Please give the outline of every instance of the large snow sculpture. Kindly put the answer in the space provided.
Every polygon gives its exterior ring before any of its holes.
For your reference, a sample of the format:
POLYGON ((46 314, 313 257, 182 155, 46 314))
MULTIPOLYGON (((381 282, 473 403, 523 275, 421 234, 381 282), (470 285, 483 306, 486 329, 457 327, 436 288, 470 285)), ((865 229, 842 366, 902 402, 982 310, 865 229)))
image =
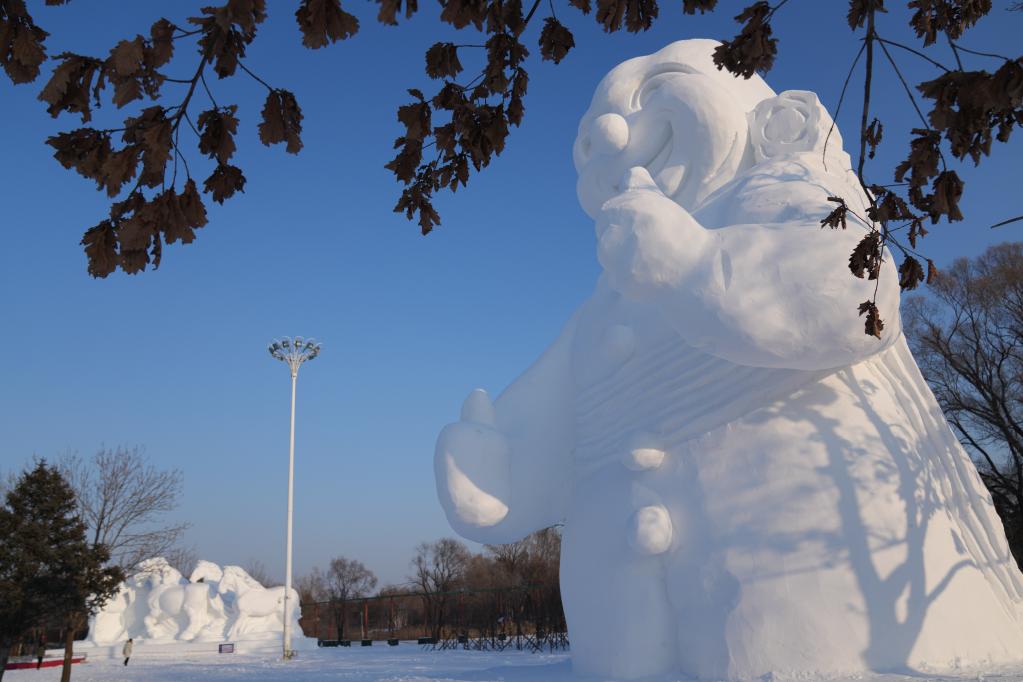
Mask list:
MULTIPOLYGON (((140 642, 213 642, 279 639, 283 630, 283 587, 265 588, 238 566, 220 567, 212 562, 199 561, 188 580, 161 557, 142 562, 138 571, 123 583, 117 596, 108 602, 90 621, 89 642, 98 646, 113 644, 131 637, 140 642)), ((296 607, 292 627, 294 632, 301 632, 298 625, 300 613, 296 607)), ((292 590, 293 603, 298 604, 298 593, 292 590)))
POLYGON ((503 543, 564 520, 561 577, 576 672, 623 679, 670 673, 712 679, 748 679, 772 673, 801 675, 908 669, 941 670, 1023 660, 1022 579, 1011 558, 1001 526, 973 465, 950 432, 900 333, 898 276, 887 254, 876 299, 886 326, 883 341, 864 335, 856 306, 873 296, 875 282, 852 279, 845 262, 864 229, 822 230, 819 222, 833 207, 826 197, 840 195, 862 216, 865 199, 828 114, 810 91, 775 93, 760 79, 739 80, 712 65, 713 41, 691 40, 624 63, 605 76, 581 122, 574 149, 580 203, 595 221, 598 255, 604 271, 591 298, 582 305, 550 348, 492 403, 482 390, 468 396, 459 421, 443 428, 436 445, 435 466, 439 496, 454 530, 478 542, 503 543))

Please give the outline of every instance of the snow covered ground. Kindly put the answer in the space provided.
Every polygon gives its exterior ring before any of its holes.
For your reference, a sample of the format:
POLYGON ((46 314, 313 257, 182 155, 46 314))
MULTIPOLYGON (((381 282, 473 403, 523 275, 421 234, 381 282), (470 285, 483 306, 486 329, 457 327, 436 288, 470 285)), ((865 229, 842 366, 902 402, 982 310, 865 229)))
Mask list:
MULTIPOLYGON (((376 646, 369 648, 337 649, 320 649, 304 653, 294 661, 286 663, 267 655, 199 655, 188 660, 176 661, 163 657, 148 659, 143 655, 133 658, 127 669, 116 659, 97 660, 75 667, 72 679, 78 682, 189 682, 195 680, 218 682, 249 680, 260 682, 324 682, 328 681, 367 682, 574 682, 567 654, 535 654, 526 652, 424 651, 413 643, 403 643, 396 648, 376 646)), ((834 679, 830 682, 900 682, 980 680, 1007 682, 1023 682, 1023 670, 1011 671, 1003 670, 953 677, 922 674, 872 676, 834 679)), ((5 682, 49 682, 59 680, 60 671, 53 669, 6 672, 5 682)), ((782 678, 768 676, 763 682, 781 682, 782 678)))

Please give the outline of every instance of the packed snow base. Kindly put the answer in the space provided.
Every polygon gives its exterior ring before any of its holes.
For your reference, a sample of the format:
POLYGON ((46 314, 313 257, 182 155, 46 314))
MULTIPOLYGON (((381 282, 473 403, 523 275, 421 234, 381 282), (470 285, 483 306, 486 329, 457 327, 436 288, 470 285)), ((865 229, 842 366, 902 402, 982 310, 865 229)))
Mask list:
POLYGON ((736 680, 768 675, 816 677, 879 671, 986 669, 1023 660, 1022 583, 989 496, 926 385, 900 331, 898 275, 888 253, 878 282, 853 279, 845 263, 867 228, 853 219, 845 231, 820 228, 837 195, 862 216, 867 202, 829 115, 810 91, 773 92, 759 77, 740 80, 712 65, 713 41, 690 39, 620 65, 603 78, 582 121, 573 150, 581 205, 594 221, 602 274, 595 288, 548 350, 493 402, 480 390, 467 397, 460 420, 445 427, 436 442, 435 469, 440 500, 455 531, 474 541, 500 544, 564 521, 561 578, 575 672, 623 681, 656 675, 736 680), (885 327, 882 341, 864 334, 857 307, 875 296, 885 327))
MULTIPOLYGON (((411 642, 402 642, 399 647, 374 646, 370 648, 324 649, 300 653, 297 658, 287 662, 269 655, 222 654, 182 657, 151 657, 143 650, 138 650, 126 668, 119 659, 92 659, 84 664, 75 666, 72 678, 76 682, 234 682, 241 680, 252 682, 570 682, 576 681, 566 654, 538 654, 526 652, 424 651, 411 642)), ((1023 682, 1023 670, 995 669, 983 675, 925 675, 924 679, 940 682, 960 682, 984 680, 988 682, 1023 682)), ((55 682, 60 679, 60 668, 7 672, 4 682, 55 682)), ((828 682, 920 682, 920 677, 890 674, 829 678, 828 682)), ((783 682, 790 679, 806 682, 807 678, 787 678, 783 676, 767 676, 763 682, 783 682)), ((657 678, 655 682, 690 682, 676 675, 657 678)))
MULTIPOLYGON (((153 558, 142 563, 135 574, 122 583, 117 595, 90 619, 88 640, 82 646, 84 651, 93 650, 93 655, 109 652, 119 653, 121 644, 133 637, 137 649, 173 651, 186 654, 190 651, 217 650, 217 643, 226 642, 236 643, 238 649, 251 651, 280 646, 283 629, 283 587, 266 588, 239 566, 221 567, 209 561, 199 561, 188 580, 162 558, 153 558), (197 647, 202 642, 213 646, 197 647)), ((300 615, 298 593, 292 589, 289 603, 292 619, 293 646, 297 649, 315 647, 315 641, 301 636, 298 620, 300 615)))
MULTIPOLYGON (((258 682, 577 682, 566 654, 538 654, 526 652, 424 651, 411 642, 402 642, 399 647, 374 646, 370 648, 324 649, 300 653, 297 658, 287 662, 271 655, 217 654, 183 657, 154 657, 144 650, 137 651, 126 668, 119 659, 94 659, 75 667, 72 678, 76 682, 235 682, 258 682)), ((980 675, 924 675, 924 679, 936 682, 962 682, 983 680, 987 682, 1023 682, 1023 670, 995 669, 980 675)), ((60 677, 60 668, 8 672, 3 679, 13 682, 56 682, 60 677)), ((829 678, 827 682, 920 682, 921 676, 887 674, 829 678)), ((772 675, 764 678, 764 682, 807 681, 807 677, 793 678, 772 675)), ((655 682, 690 682, 676 675, 657 678, 655 682)))

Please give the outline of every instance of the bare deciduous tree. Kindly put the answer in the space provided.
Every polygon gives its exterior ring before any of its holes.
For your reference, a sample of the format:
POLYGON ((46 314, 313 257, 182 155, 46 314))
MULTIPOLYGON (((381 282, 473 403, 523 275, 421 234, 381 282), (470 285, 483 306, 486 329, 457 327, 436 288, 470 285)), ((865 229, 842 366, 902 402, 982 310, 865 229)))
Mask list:
POLYGON ((102 544, 109 548, 112 562, 129 574, 145 559, 166 554, 175 546, 190 524, 184 523, 163 524, 163 515, 177 508, 183 488, 183 475, 179 469, 162 470, 150 463, 142 447, 136 446, 129 448, 119 446, 113 449, 102 447, 89 459, 73 454, 65 455, 58 465, 75 491, 93 544, 102 544))
POLYGON ((327 586, 330 598, 343 601, 367 596, 375 587, 377 583, 377 577, 361 562, 340 556, 331 560, 327 578, 327 586))
POLYGON ((493 556, 494 560, 521 584, 535 585, 548 584, 557 584, 559 572, 561 541, 560 529, 556 526, 539 530, 514 543, 499 545, 486 545, 487 551, 493 556))
POLYGON ((377 584, 377 577, 362 562, 339 556, 331 560, 327 576, 327 588, 330 599, 340 603, 341 608, 336 610, 338 621, 337 625, 339 638, 346 639, 347 621, 346 603, 350 600, 368 596, 377 584))
POLYGON ((486 545, 490 560, 506 581, 502 586, 524 589, 525 598, 519 602, 511 604, 512 610, 500 616, 510 617, 516 630, 520 631, 526 612, 530 613, 534 628, 560 631, 564 626, 564 617, 560 591, 560 560, 561 538, 560 527, 554 526, 537 531, 517 542, 503 545, 486 545))
MULTIPOLYGON (((331 578, 315 569, 296 583, 304 603, 318 602, 303 624, 307 633, 323 638, 346 638, 346 617, 357 611, 363 619, 366 633, 385 631, 392 637, 449 637, 454 634, 487 637, 503 635, 541 637, 566 632, 558 579, 561 537, 558 526, 538 531, 515 544, 487 546, 487 552, 475 554, 459 541, 450 538, 416 546, 408 581, 402 586, 386 585, 365 606, 362 602, 372 589, 343 591, 320 583, 331 578), (327 597, 317 596, 326 589, 327 597)), ((349 575, 361 573, 359 562, 347 562, 342 572, 349 575)))
POLYGON ((172 548, 163 554, 169 565, 177 570, 184 576, 188 577, 195 568, 199 558, 195 548, 191 546, 186 547, 178 546, 172 548))
POLYGON ((420 543, 416 549, 416 554, 411 562, 412 572, 409 580, 423 594, 424 604, 431 629, 431 636, 440 639, 444 610, 449 600, 450 593, 460 587, 472 555, 462 542, 449 538, 444 538, 433 543, 420 543))
POLYGON ((920 367, 951 425, 977 464, 982 479, 991 493, 1017 563, 1023 566, 1023 243, 1009 243, 993 246, 975 259, 958 259, 933 282, 929 296, 910 299, 904 307, 907 334, 920 367))
POLYGON ((299 577, 295 580, 294 587, 299 594, 301 603, 309 603, 325 601, 329 598, 329 590, 326 576, 318 567, 314 567, 308 574, 299 577))
POLYGON ((378 590, 378 596, 390 598, 389 608, 387 610, 388 618, 386 623, 388 632, 393 636, 394 632, 408 627, 416 610, 405 597, 413 592, 410 587, 399 585, 386 585, 378 590))

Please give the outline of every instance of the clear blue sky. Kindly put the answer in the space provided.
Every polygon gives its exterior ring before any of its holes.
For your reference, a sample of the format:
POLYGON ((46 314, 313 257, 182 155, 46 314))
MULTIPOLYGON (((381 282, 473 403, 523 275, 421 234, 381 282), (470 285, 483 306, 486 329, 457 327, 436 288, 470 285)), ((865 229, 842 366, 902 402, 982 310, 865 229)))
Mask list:
MULTIPOLYGON (((354 40, 314 52, 301 47, 290 4, 275 1, 247 62, 264 80, 294 90, 303 109, 305 149, 296 157, 259 145, 255 130, 264 92, 244 75, 214 86, 218 102, 239 104, 238 160, 248 179, 245 193, 210 211, 210 222, 193 245, 168 247, 159 271, 89 279, 78 238, 105 215, 109 203, 89 182, 61 168, 42 141, 50 134, 79 126, 77 116, 52 121, 35 97, 43 82, 16 88, 0 77, 0 236, 0 328, 8 346, 0 384, 0 470, 18 469, 34 455, 53 457, 69 449, 89 454, 101 444, 143 444, 157 464, 183 469, 186 490, 178 516, 194 524, 187 537, 202 557, 224 564, 257 559, 283 578, 289 379, 285 366, 271 360, 265 346, 275 336, 301 334, 323 339, 323 354, 299 374, 295 557, 299 574, 339 553, 362 560, 386 582, 403 581, 415 543, 451 534, 434 494, 432 448, 440 426, 456 418, 464 395, 479 385, 496 394, 533 360, 589 292, 598 273, 591 222, 577 205, 570 146, 597 81, 615 64, 685 37, 731 37, 742 2, 725 0, 713 15, 681 17, 678 0, 662 1, 662 17, 648 34, 604 36, 595 22, 556 1, 559 17, 575 31, 577 47, 561 65, 533 62, 524 126, 513 130, 507 151, 465 190, 437 202, 445 222, 427 239, 391 209, 400 190, 384 167, 400 129, 394 113, 409 87, 433 88, 423 73, 423 52, 439 36, 433 1, 413 21, 396 28, 377 25, 373 2, 350 2, 364 29, 354 40)), ((790 2, 776 17, 781 53, 767 80, 776 89, 814 89, 831 110, 858 43, 845 26, 845 2, 790 2)), ((993 231, 986 226, 1023 211, 1020 176, 1023 145, 1019 131, 1010 146, 999 146, 979 170, 965 169, 967 223, 936 227, 923 249, 940 265, 958 254, 976 254, 993 242, 1019 238, 1023 223, 993 231)), ((78 1, 53 9, 29 0, 40 24, 52 33, 49 50, 104 55, 117 40, 143 32, 162 13, 180 22, 203 2, 78 1)), ((894 76, 882 67, 876 99, 887 130, 873 178, 889 183, 888 170, 904 152, 913 115, 894 76)), ((1018 53, 1023 14, 1006 12, 1007 0, 995 0, 996 10, 962 42, 979 50, 1018 53)), ((860 95, 856 78, 840 122, 847 141, 855 140, 860 95)), ((880 20, 882 35, 911 42, 901 5, 880 20)), ((907 54, 896 54, 913 81, 932 73, 907 54)), ((179 53, 173 72, 191 73, 195 53, 179 53)), ((108 103, 96 120, 111 123, 117 113, 108 103)), ((204 161, 192 157, 193 172, 203 178, 204 161)), ((978 57, 977 66, 997 67, 997 62, 978 57)), ((532 49, 540 22, 526 35, 532 49)), ((478 42, 463 32, 455 42, 478 42)))

